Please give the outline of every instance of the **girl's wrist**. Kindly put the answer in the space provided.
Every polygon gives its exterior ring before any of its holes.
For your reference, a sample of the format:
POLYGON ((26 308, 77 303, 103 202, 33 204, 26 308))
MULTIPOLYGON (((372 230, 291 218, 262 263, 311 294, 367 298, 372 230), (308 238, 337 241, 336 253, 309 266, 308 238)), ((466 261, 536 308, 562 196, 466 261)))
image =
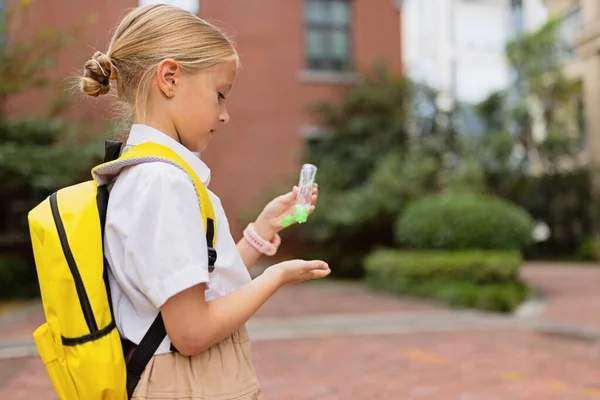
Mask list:
MULTIPOLYGON (((259 252, 268 256, 272 256, 276 254, 280 244, 281 240, 278 234, 265 234, 258 230, 255 223, 250 223, 246 228, 243 233, 244 238, 253 248, 259 252)), ((266 232, 263 229, 262 232, 266 232)))
POLYGON ((265 220, 259 216, 254 223, 254 230, 260 237, 269 242, 273 240, 275 236, 278 232, 265 220))
POLYGON ((269 284, 274 285, 278 289, 285 285, 285 282, 283 278, 283 273, 276 263, 275 265, 269 267, 265 269, 265 270, 261 276, 269 282, 269 284))

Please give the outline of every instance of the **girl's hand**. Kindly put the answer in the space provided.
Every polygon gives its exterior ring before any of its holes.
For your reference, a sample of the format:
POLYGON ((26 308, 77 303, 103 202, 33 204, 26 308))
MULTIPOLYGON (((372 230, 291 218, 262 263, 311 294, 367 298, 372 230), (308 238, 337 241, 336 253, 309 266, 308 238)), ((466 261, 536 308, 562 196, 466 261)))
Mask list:
MULTIPOLYGON (((255 222, 254 226, 257 233, 265 240, 270 240, 279 232, 285 228, 281 225, 284 217, 294 214, 295 204, 299 188, 294 185, 292 191, 277 197, 267 204, 255 222)), ((311 205, 309 211, 309 216, 315 210, 318 194, 318 184, 314 183, 311 201, 311 205)))
POLYGON ((275 278, 280 286, 292 283, 296 283, 304 281, 323 278, 329 275, 331 271, 329 268, 328 264, 323 261, 317 260, 308 261, 302 260, 290 260, 273 265, 265 270, 264 274, 272 274, 275 278))

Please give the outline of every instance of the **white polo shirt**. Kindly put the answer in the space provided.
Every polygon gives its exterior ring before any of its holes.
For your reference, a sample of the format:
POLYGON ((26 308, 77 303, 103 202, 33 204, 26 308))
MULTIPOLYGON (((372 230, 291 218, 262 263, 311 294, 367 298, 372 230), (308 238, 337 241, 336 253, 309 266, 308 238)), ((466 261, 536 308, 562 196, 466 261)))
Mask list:
MULTIPOLYGON (((216 243, 217 259, 214 271, 209 275, 206 238, 196 192, 186 173, 168 163, 152 162, 125 168, 116 180, 110 192, 107 214, 105 236, 105 254, 110 266, 109 277, 117 328, 122 336, 138 344, 156 317, 159 309, 171 296, 200 283, 206 283, 205 299, 209 301, 224 295, 249 282, 251 278, 232 237, 224 210, 218 197, 208 190, 215 213, 216 221, 216 243)), ((198 157, 172 138, 155 129, 145 125, 132 125, 127 147, 147 142, 154 142, 169 147, 187 162, 207 187, 210 179, 210 170, 198 157)), ((155 354, 169 352, 170 342, 167 336, 155 354)))

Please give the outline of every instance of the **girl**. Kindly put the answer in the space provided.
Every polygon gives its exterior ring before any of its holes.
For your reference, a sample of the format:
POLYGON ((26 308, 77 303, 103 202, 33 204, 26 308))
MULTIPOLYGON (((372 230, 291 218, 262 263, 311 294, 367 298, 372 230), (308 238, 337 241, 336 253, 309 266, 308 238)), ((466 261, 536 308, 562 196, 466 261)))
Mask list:
MULTIPOLYGON (((281 219, 293 208, 297 188, 269 203, 253 224, 249 225, 242 240, 236 245, 229 230, 226 217, 218 197, 209 192, 216 214, 217 259, 214 271, 209 274, 207 245, 196 193, 186 174, 170 164, 157 162, 137 165, 124 170, 112 187, 108 208, 105 235, 105 254, 110 266, 110 279, 116 323, 122 336, 137 345, 161 310, 167 335, 143 373, 133 395, 136 399, 261 399, 261 391, 250 357, 250 347, 244 323, 284 284, 326 277, 330 271, 325 261, 292 260, 271 266, 258 278, 251 280, 248 270, 262 254, 273 255, 280 241, 281 219)), ((198 157, 207 147, 218 126, 229 121, 225 100, 231 94, 238 67, 238 56, 231 42, 216 28, 189 12, 168 5, 151 5, 135 9, 126 16, 116 30, 106 54, 98 52, 86 63, 81 85, 82 91, 94 97, 110 92, 110 81, 116 81, 118 98, 130 110, 133 122, 126 146, 133 146, 146 142, 155 142, 168 147, 186 161, 206 186, 210 181, 210 170, 198 157)), ((313 209, 318 195, 316 186, 313 195, 313 209)))

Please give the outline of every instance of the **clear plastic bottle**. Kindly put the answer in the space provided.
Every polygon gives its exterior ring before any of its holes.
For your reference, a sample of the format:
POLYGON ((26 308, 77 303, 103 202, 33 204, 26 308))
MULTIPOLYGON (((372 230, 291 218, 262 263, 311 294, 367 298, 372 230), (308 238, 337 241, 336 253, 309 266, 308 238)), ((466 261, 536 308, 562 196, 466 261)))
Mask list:
POLYGON ((303 223, 307 221, 310 210, 313 189, 317 168, 315 165, 309 164, 304 164, 301 169, 298 186, 299 188, 298 194, 296 199, 296 203, 293 215, 283 218, 282 224, 285 227, 290 225, 294 222, 303 223))
POLYGON ((301 223, 306 222, 309 214, 314 183, 317 170, 317 166, 310 164, 304 164, 300 172, 299 185, 298 183, 299 190, 296 201, 295 216, 297 222, 301 223))

